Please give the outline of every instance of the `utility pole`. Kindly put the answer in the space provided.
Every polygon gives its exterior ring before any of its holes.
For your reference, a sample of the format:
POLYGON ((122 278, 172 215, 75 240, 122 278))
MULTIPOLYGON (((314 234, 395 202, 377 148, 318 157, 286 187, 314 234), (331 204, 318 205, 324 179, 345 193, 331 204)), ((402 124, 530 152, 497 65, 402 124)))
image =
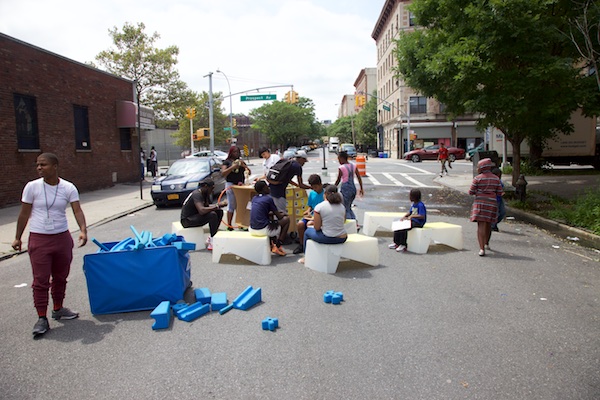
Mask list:
POLYGON ((211 154, 214 153, 214 113, 213 109, 214 105, 213 97, 212 84, 212 77, 213 73, 209 72, 207 76, 209 77, 209 119, 210 141, 210 150, 211 154))

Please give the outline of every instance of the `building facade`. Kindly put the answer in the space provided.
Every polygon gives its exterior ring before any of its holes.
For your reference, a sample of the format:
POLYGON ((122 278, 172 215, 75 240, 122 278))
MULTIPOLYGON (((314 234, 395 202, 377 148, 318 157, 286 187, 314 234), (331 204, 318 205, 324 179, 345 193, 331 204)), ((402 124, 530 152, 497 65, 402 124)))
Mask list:
POLYGON ((19 203, 22 190, 27 182, 38 177, 35 167, 37 156, 45 152, 55 153, 60 161, 59 175, 72 182, 83 192, 111 186, 118 182, 132 182, 140 179, 140 158, 135 124, 124 126, 117 123, 117 110, 119 102, 133 103, 134 91, 132 82, 55 54, 0 33, 0 145, 2 149, 1 157, 4 176, 0 185, 0 207, 19 203))
POLYGON ((443 105, 434 99, 425 97, 406 85, 402 78, 395 75, 397 60, 394 54, 396 42, 401 32, 414 30, 416 28, 413 16, 407 7, 412 0, 386 0, 372 33, 377 49, 377 96, 378 144, 379 150, 388 153, 391 158, 402 158, 404 153, 414 148, 442 142, 449 146, 458 146, 466 149, 474 147, 483 140, 483 134, 475 129, 476 116, 468 115, 449 121, 443 105))

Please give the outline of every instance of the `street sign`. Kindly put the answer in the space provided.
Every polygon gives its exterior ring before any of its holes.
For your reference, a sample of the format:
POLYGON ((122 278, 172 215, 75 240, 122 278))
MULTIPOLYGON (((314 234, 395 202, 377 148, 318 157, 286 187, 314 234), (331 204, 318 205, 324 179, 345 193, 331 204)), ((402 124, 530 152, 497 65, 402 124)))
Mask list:
MULTIPOLYGON (((222 128, 226 131, 231 131, 231 128, 229 127, 224 127, 226 128, 222 128)), ((233 130, 233 134, 236 135, 237 135, 238 131, 234 128, 233 130)))
POLYGON ((272 100, 276 100, 277 96, 276 94, 261 94, 257 95, 249 95, 241 96, 240 99, 242 101, 259 101, 272 100))
POLYGON ((390 111, 390 106, 384 104, 382 107, 385 111, 390 111))

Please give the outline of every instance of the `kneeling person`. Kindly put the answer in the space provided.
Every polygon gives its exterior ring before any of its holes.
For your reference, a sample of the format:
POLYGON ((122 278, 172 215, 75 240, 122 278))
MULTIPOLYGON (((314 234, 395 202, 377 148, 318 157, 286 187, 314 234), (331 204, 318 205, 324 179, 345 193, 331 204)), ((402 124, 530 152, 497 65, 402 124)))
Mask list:
POLYGON ((180 221, 184 228, 204 226, 209 223, 210 235, 206 241, 207 250, 212 250, 212 239, 217 232, 223 216, 223 210, 220 208, 225 206, 226 202, 215 204, 210 204, 210 200, 214 189, 214 182, 210 179, 205 179, 199 183, 199 188, 188 195, 182 206, 180 221))
POLYGON ((250 225, 249 232, 254 236, 267 236, 271 238, 272 246, 272 253, 282 256, 287 255, 281 246, 288 232, 290 221, 288 216, 278 210, 273 200, 269 194, 271 190, 265 181, 258 181, 255 185, 255 189, 258 195, 252 197, 252 205, 250 215, 250 225))

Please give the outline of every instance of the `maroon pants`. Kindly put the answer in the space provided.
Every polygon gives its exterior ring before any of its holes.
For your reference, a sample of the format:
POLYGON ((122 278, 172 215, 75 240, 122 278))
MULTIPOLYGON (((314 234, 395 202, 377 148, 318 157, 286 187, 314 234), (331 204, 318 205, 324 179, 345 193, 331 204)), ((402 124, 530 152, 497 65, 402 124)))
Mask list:
POLYGON ((70 270, 70 266, 73 256, 72 250, 74 245, 73 240, 69 231, 58 234, 48 235, 44 234, 30 233, 28 245, 28 251, 32 267, 33 277, 33 281, 32 285, 33 293, 34 305, 40 315, 46 313, 49 301, 49 290, 50 288, 54 304, 62 304, 65 295, 67 280, 70 270))

